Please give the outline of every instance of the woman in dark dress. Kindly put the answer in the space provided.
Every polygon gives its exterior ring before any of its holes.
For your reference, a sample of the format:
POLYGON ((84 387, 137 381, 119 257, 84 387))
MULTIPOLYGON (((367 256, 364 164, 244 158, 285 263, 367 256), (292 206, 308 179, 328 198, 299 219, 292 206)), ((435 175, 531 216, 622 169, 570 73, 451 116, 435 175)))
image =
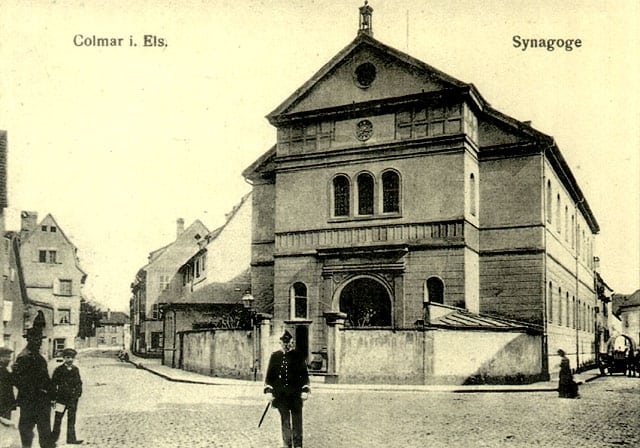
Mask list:
POLYGON ((576 398, 578 395, 578 388, 573 378, 571 371, 569 359, 566 357, 566 353, 560 348, 557 353, 561 358, 560 364, 559 379, 558 392, 560 398, 576 398))

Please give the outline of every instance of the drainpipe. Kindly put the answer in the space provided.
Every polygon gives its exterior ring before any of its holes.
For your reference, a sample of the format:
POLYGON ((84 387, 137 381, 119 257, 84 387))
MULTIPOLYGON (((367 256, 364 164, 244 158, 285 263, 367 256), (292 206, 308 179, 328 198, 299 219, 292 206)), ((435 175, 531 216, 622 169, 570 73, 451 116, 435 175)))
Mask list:
POLYGON ((576 370, 578 370, 580 363, 580 355, 579 332, 579 324, 578 320, 579 312, 579 264, 578 243, 579 239, 578 226, 578 205, 584 202, 585 198, 583 196, 575 205, 574 210, 575 215, 574 230, 575 237, 574 246, 575 269, 576 293, 576 298, 575 302, 576 306, 574 312, 574 324, 576 332, 576 370))
POLYGON ((547 307, 548 299, 547 295, 548 291, 547 283, 547 218, 546 187, 545 178, 546 180, 545 165, 545 150, 543 150, 541 154, 541 174, 542 180, 541 197, 543 208, 543 245, 544 249, 543 260, 543 316, 542 314, 543 322, 542 359, 542 373, 548 380, 550 377, 549 367, 548 334, 548 311, 547 307))

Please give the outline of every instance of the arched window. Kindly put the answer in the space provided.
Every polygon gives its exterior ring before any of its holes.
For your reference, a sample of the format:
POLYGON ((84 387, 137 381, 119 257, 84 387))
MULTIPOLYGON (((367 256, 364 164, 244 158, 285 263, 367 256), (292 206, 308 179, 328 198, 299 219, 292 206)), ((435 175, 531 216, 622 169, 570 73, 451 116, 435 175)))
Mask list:
POLYGON ((566 307, 566 326, 568 327, 570 326, 571 314, 570 315, 571 311, 570 306, 569 295, 567 291, 566 293, 566 297, 565 301, 566 307))
POLYGON ((358 197, 358 215, 370 215, 374 213, 374 181, 372 176, 367 173, 362 173, 357 177, 358 197))
POLYGON ((553 287, 552 282, 549 282, 548 296, 547 299, 547 319, 549 323, 553 323, 553 287))
POLYGON ((552 196, 551 183, 549 179, 547 183, 546 200, 546 206, 547 222, 550 223, 552 222, 552 196))
POLYGON ((568 208, 569 207, 565 206, 564 215, 564 225, 565 241, 569 241, 568 213, 568 208))
POLYGON ((300 282, 296 282, 290 289, 291 309, 291 317, 294 319, 306 319, 308 315, 307 306, 308 301, 307 298, 307 288, 305 284, 300 282))
POLYGON ((559 326, 563 326, 563 301, 562 292, 561 288, 558 288, 558 313, 557 322, 559 326))
POLYGON ((348 216, 350 212, 350 188, 349 179, 343 175, 338 175, 333 180, 334 212, 334 216, 339 217, 344 216, 348 216))
POLYGON ((473 173, 470 174, 469 185, 469 195, 470 211, 471 215, 475 216, 476 214, 476 190, 475 177, 473 173))
POLYGON ((383 213, 400 213, 400 179, 398 174, 393 171, 387 171, 382 174, 383 202, 383 213))
POLYGON ((437 303, 444 304, 444 286, 443 282, 440 278, 436 277, 429 277, 426 282, 426 297, 428 302, 433 303, 437 303))
POLYGON ((575 248, 575 220, 574 215, 571 215, 571 237, 570 235, 571 247, 574 248, 575 248))
POLYGON ((561 205, 560 196, 558 193, 556 203, 556 230, 560 235, 561 231, 561 205))

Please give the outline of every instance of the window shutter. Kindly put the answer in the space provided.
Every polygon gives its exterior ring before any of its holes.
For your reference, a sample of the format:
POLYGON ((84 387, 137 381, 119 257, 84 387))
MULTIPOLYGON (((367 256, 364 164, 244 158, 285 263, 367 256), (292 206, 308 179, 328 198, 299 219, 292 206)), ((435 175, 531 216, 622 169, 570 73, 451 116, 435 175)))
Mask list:
POLYGON ((60 294, 60 283, 59 279, 54 279, 53 288, 53 293, 56 294, 60 294))

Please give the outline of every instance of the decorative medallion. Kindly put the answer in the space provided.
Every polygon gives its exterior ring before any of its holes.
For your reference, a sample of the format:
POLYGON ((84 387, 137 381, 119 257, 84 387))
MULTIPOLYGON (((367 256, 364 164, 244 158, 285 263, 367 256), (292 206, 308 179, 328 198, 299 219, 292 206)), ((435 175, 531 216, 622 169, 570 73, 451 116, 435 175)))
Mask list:
POLYGON ((357 139, 364 142, 368 140, 372 136, 373 130, 373 124, 368 120, 361 120, 356 127, 356 135, 357 139))

